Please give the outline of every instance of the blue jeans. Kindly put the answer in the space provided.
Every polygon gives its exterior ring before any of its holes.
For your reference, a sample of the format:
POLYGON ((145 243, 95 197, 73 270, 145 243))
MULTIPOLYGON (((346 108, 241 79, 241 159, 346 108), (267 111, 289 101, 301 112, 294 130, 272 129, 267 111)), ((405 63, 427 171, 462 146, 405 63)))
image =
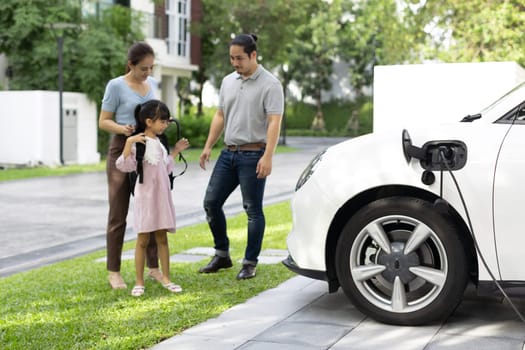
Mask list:
POLYGON ((225 256, 229 254, 229 240, 227 234, 226 220, 223 208, 224 203, 233 191, 240 185, 244 210, 248 218, 248 233, 247 244, 243 263, 256 265, 262 244, 265 227, 265 219, 263 211, 263 198, 266 179, 258 179, 256 173, 256 166, 265 151, 231 151, 223 149, 216 163, 207 188, 204 200, 204 207, 208 223, 214 238, 215 248, 218 256, 225 256))

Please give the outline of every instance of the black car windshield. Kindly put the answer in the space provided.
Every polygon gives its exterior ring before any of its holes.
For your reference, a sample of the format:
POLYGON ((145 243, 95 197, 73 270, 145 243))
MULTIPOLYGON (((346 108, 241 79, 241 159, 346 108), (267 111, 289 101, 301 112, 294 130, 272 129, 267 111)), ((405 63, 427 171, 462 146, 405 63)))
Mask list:
MULTIPOLYGON (((489 114, 493 111, 497 111, 501 106, 501 108, 510 110, 522 102, 525 98, 525 82, 522 82, 484 109, 478 114, 467 116, 461 121, 472 121, 480 118, 489 114)), ((508 111, 504 110, 502 111, 498 111, 498 113, 504 113, 508 111)))

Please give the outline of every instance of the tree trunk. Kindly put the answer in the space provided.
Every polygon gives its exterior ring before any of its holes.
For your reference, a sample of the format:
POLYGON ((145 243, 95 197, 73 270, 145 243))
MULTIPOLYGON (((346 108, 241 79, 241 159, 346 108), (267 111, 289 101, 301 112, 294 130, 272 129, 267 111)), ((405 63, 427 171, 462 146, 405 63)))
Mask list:
POLYGON ((203 116, 203 89, 204 85, 207 80, 206 74, 204 68, 200 67, 198 72, 197 72, 195 77, 199 85, 198 92, 198 98, 197 111, 196 116, 199 117, 203 116))
POLYGON ((324 116, 322 111, 321 94, 321 89, 319 88, 316 95, 316 102, 317 110, 311 126, 311 129, 317 131, 325 131, 325 125, 324 116))
POLYGON ((347 123, 347 130, 352 132, 352 136, 357 136, 359 131, 359 111, 355 108, 350 115, 350 117, 347 123))

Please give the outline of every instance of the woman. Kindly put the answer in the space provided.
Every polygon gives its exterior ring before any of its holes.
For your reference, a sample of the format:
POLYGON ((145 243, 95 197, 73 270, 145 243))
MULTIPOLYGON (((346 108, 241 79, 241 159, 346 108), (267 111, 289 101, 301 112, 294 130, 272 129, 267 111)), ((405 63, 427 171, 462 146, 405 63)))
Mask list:
MULTIPOLYGON (((103 99, 99 119, 99 128, 112 134, 108 150, 106 172, 107 170, 109 209, 107 228, 107 268, 109 273, 108 280, 113 289, 128 288, 120 273, 122 249, 126 227, 126 218, 128 213, 130 196, 130 185, 128 175, 118 170, 115 164, 116 160, 122 152, 127 138, 133 133, 135 128, 134 110, 137 105, 155 98, 155 81, 151 76, 155 58, 153 49, 146 42, 137 42, 128 49, 127 74, 114 78, 108 82, 103 99)), ((147 249, 147 264, 150 269, 149 276, 162 282, 162 275, 158 267, 157 247, 153 234, 147 249)))

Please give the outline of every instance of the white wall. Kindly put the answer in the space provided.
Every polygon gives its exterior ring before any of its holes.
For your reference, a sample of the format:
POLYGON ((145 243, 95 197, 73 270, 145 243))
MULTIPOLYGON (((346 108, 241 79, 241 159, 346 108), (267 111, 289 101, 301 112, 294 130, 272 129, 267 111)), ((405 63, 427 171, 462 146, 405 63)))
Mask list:
POLYGON ((79 112, 78 118, 77 141, 78 145, 75 164, 85 164, 98 163, 100 160, 100 155, 97 151, 98 137, 98 117, 96 104, 88 99, 86 95, 82 93, 65 93, 63 97, 63 108, 76 108, 79 112))
POLYGON ((375 133, 386 130, 393 126, 401 127, 418 126, 459 120, 469 114, 475 114, 525 79, 525 69, 513 62, 486 62, 482 63, 443 63, 408 65, 376 66, 374 70, 374 102, 373 129, 375 133))
MULTIPOLYGON (((53 166, 60 164, 59 98, 58 92, 50 91, 0 91, 0 103, 2 110, 0 117, 3 132, 0 138, 0 164, 9 166, 18 165, 24 165, 28 166, 41 165, 53 166)), ((74 160, 67 163, 84 164, 96 163, 100 161, 100 155, 97 151, 97 122, 96 107, 94 103, 88 100, 84 94, 79 93, 63 92, 63 109, 77 109, 77 129, 72 139, 76 139, 76 149, 74 153, 74 160)))

